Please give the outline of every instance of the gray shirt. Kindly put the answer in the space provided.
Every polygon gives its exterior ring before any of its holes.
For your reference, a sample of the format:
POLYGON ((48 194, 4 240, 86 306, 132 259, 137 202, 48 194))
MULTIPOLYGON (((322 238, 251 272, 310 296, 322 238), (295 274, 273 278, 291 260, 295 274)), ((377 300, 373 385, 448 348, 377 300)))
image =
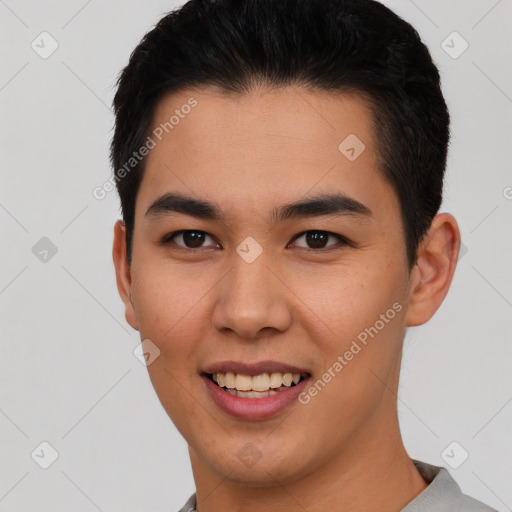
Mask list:
MULTIPOLYGON (((407 505, 399 512, 497 512, 497 511, 478 501, 462 493, 460 488, 446 468, 432 465, 419 461, 413 459, 413 462, 420 473, 426 481, 430 482, 427 488, 407 505)), ((196 493, 194 493, 179 512, 196 512, 196 493)))

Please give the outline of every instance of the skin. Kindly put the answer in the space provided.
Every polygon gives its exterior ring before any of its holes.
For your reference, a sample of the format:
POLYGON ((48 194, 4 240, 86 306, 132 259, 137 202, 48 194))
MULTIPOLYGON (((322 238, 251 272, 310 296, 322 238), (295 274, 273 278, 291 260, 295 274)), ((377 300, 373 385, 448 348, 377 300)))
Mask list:
POLYGON ((357 95, 326 93, 290 86, 280 89, 259 88, 243 96, 229 96, 210 86, 164 97, 155 112, 154 127, 165 121, 193 95, 199 104, 150 152, 137 199, 132 264, 126 263, 125 226, 118 220, 114 228, 113 256, 118 286, 129 324, 159 347, 161 354, 147 369, 162 406, 188 443, 200 512, 237 511, 323 511, 400 510, 428 486, 407 455, 399 430, 396 395, 405 328, 426 323, 443 302, 454 274, 461 236, 455 219, 448 213, 437 214, 418 250, 418 260, 409 274, 398 197, 380 173, 369 106, 357 95), (372 325, 397 301, 403 308, 306 406, 296 401, 275 418, 250 422, 228 416, 214 404, 198 374, 207 364, 230 359, 250 362, 271 359, 306 368, 316 380, 341 356, 364 329, 372 325), (273 225, 268 216, 273 207, 334 190, 349 195, 370 208, 372 216, 338 215, 289 219, 273 225), (177 192, 217 203, 226 215, 226 222, 203 220, 181 214, 145 217, 146 210, 153 201, 166 192, 177 192), (166 235, 184 228, 208 233, 201 248, 186 248, 187 240, 178 235, 165 246, 158 243, 166 235), (356 134, 366 148, 355 161, 348 161, 337 146, 350 134, 356 134), (235 249, 249 235, 262 246, 263 253, 249 265, 235 249), (345 236, 353 245, 342 244, 332 235, 320 249, 298 233, 319 230, 345 236), (260 458, 251 468, 236 454, 249 441, 260 458))

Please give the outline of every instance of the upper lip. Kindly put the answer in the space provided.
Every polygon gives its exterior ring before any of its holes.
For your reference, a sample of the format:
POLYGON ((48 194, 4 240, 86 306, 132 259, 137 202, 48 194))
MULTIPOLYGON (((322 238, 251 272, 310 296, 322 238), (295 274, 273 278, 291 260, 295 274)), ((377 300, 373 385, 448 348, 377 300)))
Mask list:
POLYGON ((276 361, 266 360, 255 363, 246 363, 238 361, 225 361, 214 363, 206 367, 203 371, 208 374, 219 373, 226 373, 231 372, 237 374, 243 374, 251 376, 255 376, 265 373, 309 373, 306 369, 276 361))

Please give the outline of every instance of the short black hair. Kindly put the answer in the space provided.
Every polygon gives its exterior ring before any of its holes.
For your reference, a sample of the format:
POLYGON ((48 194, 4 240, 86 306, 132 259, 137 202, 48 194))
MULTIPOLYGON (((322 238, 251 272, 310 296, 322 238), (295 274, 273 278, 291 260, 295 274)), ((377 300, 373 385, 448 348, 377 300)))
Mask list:
POLYGON ((299 85, 314 91, 335 91, 360 94, 370 101, 380 170, 397 194, 400 204, 410 271, 416 260, 417 249, 441 205, 443 184, 449 138, 449 113, 441 90, 439 73, 428 50, 413 27, 385 6, 373 0, 190 0, 180 8, 169 13, 145 36, 132 53, 128 64, 120 74, 114 99, 115 128, 111 146, 111 160, 126 230, 127 260, 131 262, 136 197, 144 169, 145 157, 137 161, 130 172, 117 173, 143 144, 150 132, 156 105, 165 95, 197 86, 216 86, 226 93, 247 94, 258 86, 276 87, 299 85))

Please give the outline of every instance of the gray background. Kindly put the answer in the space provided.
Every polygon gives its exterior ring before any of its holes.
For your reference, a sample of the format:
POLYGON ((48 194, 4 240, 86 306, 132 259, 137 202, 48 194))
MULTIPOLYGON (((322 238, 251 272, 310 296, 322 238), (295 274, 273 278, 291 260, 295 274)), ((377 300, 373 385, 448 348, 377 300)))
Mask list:
MULTIPOLYGON (((0 223, 2 231, 2 258, 0 268, 1 353, 0 364, 0 510, 5 511, 177 511, 194 490, 186 445, 162 409, 143 366, 133 353, 140 339, 125 321, 122 304, 117 292, 111 254, 112 226, 120 211, 115 191, 100 202, 91 193, 109 177, 108 149, 114 120, 110 107, 116 77, 142 35, 179 2, 131 0, 79 0, 59 1, 0 0, 0 83, 1 155, 0 223), (53 54, 44 59, 30 46, 33 41, 40 52, 52 49, 45 30, 59 45, 53 54), (47 470, 39 466, 52 461, 48 442, 59 456, 47 470)), ((398 404, 404 439, 411 456, 438 465, 459 467, 450 471, 464 491, 502 511, 512 510, 512 442, 511 321, 512 305, 511 236, 512 198, 512 123, 511 36, 512 4, 511 0, 447 1, 405 0, 386 3, 418 29, 438 65, 454 123, 443 209, 457 216, 465 247, 450 291, 438 314, 426 325, 408 330, 398 404)))

